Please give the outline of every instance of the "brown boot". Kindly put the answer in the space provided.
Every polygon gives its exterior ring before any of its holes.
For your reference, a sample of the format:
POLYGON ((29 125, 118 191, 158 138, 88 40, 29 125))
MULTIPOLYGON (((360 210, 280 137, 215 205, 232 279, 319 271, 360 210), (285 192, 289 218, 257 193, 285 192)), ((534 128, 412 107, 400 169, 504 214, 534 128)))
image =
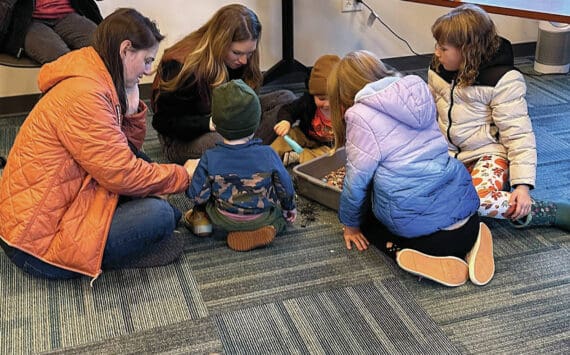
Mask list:
POLYGON ((227 238, 227 242, 230 249, 237 251, 247 251, 270 244, 274 240, 276 233, 275 229, 272 225, 267 226, 251 231, 237 231, 229 232, 227 238))
POLYGON ((191 209, 185 213, 182 219, 183 224, 195 235, 199 237, 209 237, 212 233, 213 227, 206 213, 207 212, 191 209))
POLYGON ((416 275, 427 278, 443 285, 453 287, 463 285, 469 278, 469 274, 468 265, 465 261, 453 256, 440 257, 428 255, 412 249, 402 249, 397 253, 396 262, 402 269, 416 275))
POLYGON ((476 241, 471 251, 467 254, 466 259, 469 266, 469 278, 474 284, 482 286, 487 284, 493 278, 495 270, 493 251, 493 244, 491 231, 489 229, 484 223, 480 223, 480 230, 476 241))

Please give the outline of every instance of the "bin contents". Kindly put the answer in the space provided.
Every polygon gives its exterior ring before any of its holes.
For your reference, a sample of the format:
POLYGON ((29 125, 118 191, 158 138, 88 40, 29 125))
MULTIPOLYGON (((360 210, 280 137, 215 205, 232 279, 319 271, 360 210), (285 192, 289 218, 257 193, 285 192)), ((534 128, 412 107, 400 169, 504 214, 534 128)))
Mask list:
POLYGON ((325 176, 322 180, 325 183, 330 186, 333 186, 338 188, 342 190, 346 171, 344 166, 332 171, 326 175, 325 176))
POLYGON ((325 154, 309 161, 292 167, 296 182, 296 190, 298 194, 315 201, 334 210, 338 210, 339 202, 343 184, 345 173, 346 155, 344 147, 337 149, 333 155, 325 154))

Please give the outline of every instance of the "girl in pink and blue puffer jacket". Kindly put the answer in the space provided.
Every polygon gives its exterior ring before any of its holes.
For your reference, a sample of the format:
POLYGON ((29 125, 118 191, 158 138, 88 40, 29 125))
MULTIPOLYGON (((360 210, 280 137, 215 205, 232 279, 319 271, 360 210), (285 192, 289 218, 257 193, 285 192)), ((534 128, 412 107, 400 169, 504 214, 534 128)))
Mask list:
POLYGON ((398 265, 407 271, 426 277, 448 286, 458 286, 470 279, 480 285, 489 282, 494 272, 491 234, 486 226, 480 222, 477 213, 479 200, 466 168, 457 160, 448 155, 446 142, 437 125, 435 104, 426 83, 418 76, 401 76, 387 69, 379 59, 368 51, 356 51, 345 56, 331 74, 328 87, 336 146, 345 146, 347 158, 345 179, 339 207, 339 218, 344 227, 344 238, 348 250, 355 244, 358 250, 366 249, 370 241, 396 259, 398 265))

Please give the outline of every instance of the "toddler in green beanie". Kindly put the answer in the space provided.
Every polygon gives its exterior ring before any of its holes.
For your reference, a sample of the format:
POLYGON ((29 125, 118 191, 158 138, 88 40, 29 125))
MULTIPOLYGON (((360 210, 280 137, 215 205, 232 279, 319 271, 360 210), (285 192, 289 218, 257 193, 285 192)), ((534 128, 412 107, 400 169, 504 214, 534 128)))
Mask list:
POLYGON ((227 243, 230 248, 237 251, 246 251, 270 244, 278 233, 285 229, 287 222, 292 223, 296 219, 295 192, 291 178, 275 151, 268 146, 262 144, 260 139, 252 137, 259 124, 261 113, 259 100, 255 92, 240 78, 221 85, 212 91, 212 121, 217 131, 225 140, 203 154, 186 195, 196 203, 193 212, 186 218, 188 224, 203 222, 205 215, 200 216, 198 211, 203 211, 214 225, 228 232, 227 243))

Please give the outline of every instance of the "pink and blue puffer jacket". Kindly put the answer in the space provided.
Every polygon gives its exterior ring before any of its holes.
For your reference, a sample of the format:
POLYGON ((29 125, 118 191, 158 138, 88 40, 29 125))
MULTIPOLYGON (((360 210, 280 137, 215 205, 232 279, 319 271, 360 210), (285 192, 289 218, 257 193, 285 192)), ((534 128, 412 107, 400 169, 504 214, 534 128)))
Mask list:
POLYGON ((427 85, 419 76, 410 75, 402 78, 390 77, 366 85, 355 97, 355 104, 345 113, 346 127, 346 150, 347 156, 346 175, 339 208, 339 219, 344 225, 358 227, 366 214, 368 191, 371 191, 372 210, 376 217, 393 233, 403 237, 412 238, 427 235, 446 228, 476 213, 479 206, 479 200, 468 172, 462 163, 448 155, 446 142, 437 125, 435 103, 427 85))

